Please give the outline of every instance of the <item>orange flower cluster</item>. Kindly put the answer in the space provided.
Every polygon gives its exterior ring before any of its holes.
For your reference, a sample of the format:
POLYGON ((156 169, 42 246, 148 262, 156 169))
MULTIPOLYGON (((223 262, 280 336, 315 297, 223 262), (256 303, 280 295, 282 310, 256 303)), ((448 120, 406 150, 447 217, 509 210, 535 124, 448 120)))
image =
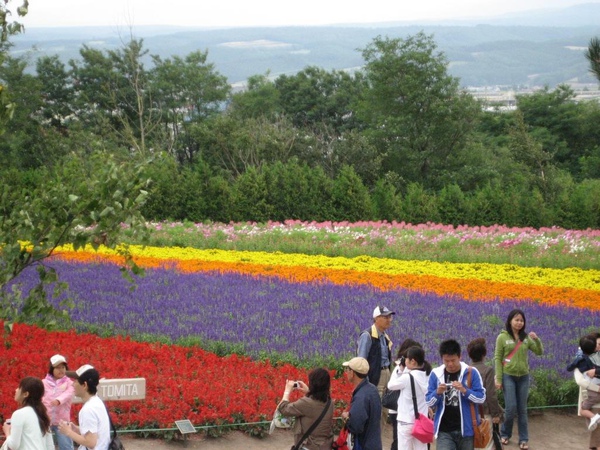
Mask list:
MULTIPOLYGON (((474 279, 452 279, 429 275, 416 275, 406 274, 392 275, 375 272, 306 267, 302 266, 279 266, 237 262, 233 263, 195 260, 180 261, 145 257, 135 257, 136 263, 142 267, 169 267, 185 272, 231 272, 249 274, 256 276, 272 276, 295 282, 332 282, 338 284, 367 284, 383 290, 408 289, 424 292, 430 292, 440 295, 457 295, 465 299, 481 301, 516 300, 533 300, 540 303, 554 305, 571 306, 600 311, 600 292, 596 291, 570 288, 541 286, 504 282, 497 282, 474 279)), ((91 262, 100 260, 123 264, 123 258, 116 256, 100 256, 94 253, 81 252, 61 252, 59 257, 82 262, 91 262)))

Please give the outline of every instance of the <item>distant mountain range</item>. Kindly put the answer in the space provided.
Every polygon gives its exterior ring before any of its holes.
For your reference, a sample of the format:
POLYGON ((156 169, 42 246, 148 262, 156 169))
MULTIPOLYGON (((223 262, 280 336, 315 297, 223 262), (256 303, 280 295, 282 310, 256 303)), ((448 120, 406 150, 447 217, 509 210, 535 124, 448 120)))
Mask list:
MULTIPOLYGON (((591 38, 600 35, 600 2, 583 4, 561 9, 545 9, 484 19, 470 19, 439 22, 355 24, 303 27, 235 28, 210 29, 163 26, 135 27, 132 31, 135 38, 144 38, 144 47, 152 54, 165 58, 176 55, 183 56, 197 50, 208 50, 208 60, 232 83, 244 82, 250 76, 269 72, 272 76, 295 73, 307 66, 318 66, 327 70, 358 68, 364 63, 359 49, 365 48, 376 36, 403 37, 423 31, 434 36, 440 50, 444 51, 450 62, 449 71, 461 79, 462 86, 553 86, 564 82, 597 84, 597 80, 588 73, 589 65, 583 54, 591 38)), ((72 27, 68 28, 28 28, 25 33, 12 39, 14 45, 10 52, 15 55, 27 55, 34 60, 40 55, 58 55, 64 61, 79 58, 79 51, 83 45, 101 49, 117 49, 130 39, 130 30, 111 27, 72 27)))

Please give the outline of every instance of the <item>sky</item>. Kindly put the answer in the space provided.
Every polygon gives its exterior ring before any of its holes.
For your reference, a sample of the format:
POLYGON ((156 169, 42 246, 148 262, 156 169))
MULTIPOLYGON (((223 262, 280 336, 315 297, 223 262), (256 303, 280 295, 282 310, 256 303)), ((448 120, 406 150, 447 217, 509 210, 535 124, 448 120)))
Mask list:
MULTIPOLYGON (((543 8, 558 8, 586 2, 586 0, 367 0, 305 0, 301 1, 275 0, 29 0, 29 13, 20 21, 27 27, 107 26, 128 27, 147 25, 168 25, 210 27, 281 26, 319 25, 399 21, 456 19, 485 17, 543 8)), ((22 0, 10 0, 8 5, 15 9, 22 0)), ((596 4, 596 0, 587 0, 596 4)))

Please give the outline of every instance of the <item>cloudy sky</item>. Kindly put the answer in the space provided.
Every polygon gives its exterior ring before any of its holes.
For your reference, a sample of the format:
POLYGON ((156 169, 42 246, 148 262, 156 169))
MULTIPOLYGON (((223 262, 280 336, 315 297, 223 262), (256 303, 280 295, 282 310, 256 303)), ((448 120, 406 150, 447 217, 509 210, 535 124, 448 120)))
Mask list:
MULTIPOLYGON (((114 26, 171 25, 212 27, 235 26, 314 25, 412 20, 429 20, 485 17, 507 13, 542 8, 556 8, 586 2, 586 0, 373 0, 366 1, 354 0, 306 0, 300 1, 270 0, 66 0, 30 0, 29 14, 21 21, 28 27, 49 26, 82 26, 103 25, 114 26)), ((20 4, 20 0, 11 0, 8 5, 20 4)), ((588 0, 594 3, 598 0, 588 0)))

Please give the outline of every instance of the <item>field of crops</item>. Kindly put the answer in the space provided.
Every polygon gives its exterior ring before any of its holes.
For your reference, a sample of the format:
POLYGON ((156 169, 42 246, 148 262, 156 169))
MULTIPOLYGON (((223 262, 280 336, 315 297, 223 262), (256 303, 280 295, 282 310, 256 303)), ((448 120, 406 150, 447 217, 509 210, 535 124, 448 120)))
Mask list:
MULTIPOLYGON (((600 327, 600 231, 586 231, 451 227, 378 223, 356 224, 313 224, 290 222, 283 224, 155 224, 150 246, 131 245, 130 252, 147 273, 132 285, 121 276, 122 256, 105 248, 75 252, 65 246, 48 262, 70 286, 67 295, 75 301, 68 332, 50 332, 23 325, 4 338, 1 398, 3 415, 10 413, 12 393, 21 375, 43 375, 50 355, 59 351, 67 356, 73 367, 90 361, 107 377, 147 377, 149 397, 146 401, 117 404, 121 427, 171 426, 174 419, 189 418, 196 424, 255 422, 271 415, 286 378, 303 378, 310 367, 326 366, 335 374, 341 362, 355 353, 357 334, 371 324, 370 313, 376 305, 385 305, 397 312, 389 332, 396 344, 408 337, 424 343, 427 358, 436 366, 439 359, 436 349, 442 339, 455 338, 465 346, 474 337, 486 337, 489 355, 493 355, 493 345, 509 311, 518 306, 527 313, 528 330, 537 332, 545 345, 545 355, 531 358, 531 367, 550 383, 563 383, 563 392, 573 392, 565 366, 572 359, 580 336, 600 327)), ((342 409, 352 390, 341 376, 334 382, 334 396, 342 409)), ((18 280, 25 291, 34 284, 35 271, 29 271, 18 280)), ((540 380, 536 403, 561 401, 548 398, 540 380)), ((58 305, 62 297, 52 299, 58 305)))

